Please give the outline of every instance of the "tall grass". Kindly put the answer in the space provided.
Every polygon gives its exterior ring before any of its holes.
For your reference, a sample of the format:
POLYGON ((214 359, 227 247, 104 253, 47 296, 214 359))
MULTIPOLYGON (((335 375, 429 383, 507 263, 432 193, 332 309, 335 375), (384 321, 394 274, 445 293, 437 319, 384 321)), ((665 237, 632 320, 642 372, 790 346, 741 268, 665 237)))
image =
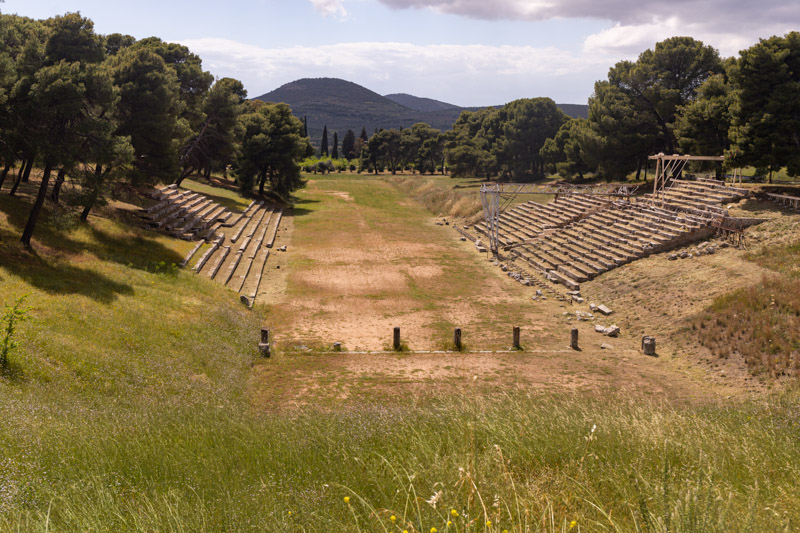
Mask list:
POLYGON ((26 400, 14 399, 2 411, 3 432, 0 501, 0 527, 5 530, 108 531, 432 531, 566 531, 574 521, 574 531, 786 531, 800 521, 800 423, 800 404, 795 397, 776 398, 764 407, 752 403, 679 409, 650 402, 615 397, 608 399, 561 395, 515 394, 479 399, 453 397, 424 405, 354 406, 331 412, 248 414, 214 406, 149 410, 134 408, 102 413, 90 408, 71 413, 63 407, 38 405, 36 414, 19 417, 26 400))
POLYGON ((477 221, 481 215, 481 205, 479 196, 476 190, 459 191, 449 187, 439 186, 432 180, 419 176, 412 177, 385 177, 385 179, 403 191, 410 195, 433 213, 442 216, 448 216, 477 221))
POLYGON ((786 376, 800 376, 800 278, 800 242, 787 245, 774 245, 746 254, 748 259, 774 271, 772 275, 764 277, 760 283, 731 292, 715 299, 708 309, 693 319, 692 328, 701 343, 719 357, 726 359, 734 355, 741 356, 752 373, 771 377, 786 376))

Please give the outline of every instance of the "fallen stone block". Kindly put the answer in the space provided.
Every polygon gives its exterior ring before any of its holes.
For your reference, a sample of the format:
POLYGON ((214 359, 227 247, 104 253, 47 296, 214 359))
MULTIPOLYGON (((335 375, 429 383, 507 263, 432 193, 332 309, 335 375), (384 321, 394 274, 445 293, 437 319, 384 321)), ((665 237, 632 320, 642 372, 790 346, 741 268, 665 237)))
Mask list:
POLYGON ((598 305, 596 310, 603 314, 603 315, 607 316, 613 313, 613 311, 609 308, 604 305, 600 305, 599 307, 598 305))
POLYGON ((606 328, 604 326, 597 324, 595 326, 595 331, 599 333, 604 333, 606 328))
POLYGON ((620 332, 620 328, 616 325, 612 325, 607 328, 604 329, 603 333, 607 336, 612 337, 616 337, 618 336, 620 332))
POLYGON ((600 349, 609 349, 607 350, 613 349, 613 346, 609 344, 605 343, 602 343, 600 347, 602 348, 600 349))

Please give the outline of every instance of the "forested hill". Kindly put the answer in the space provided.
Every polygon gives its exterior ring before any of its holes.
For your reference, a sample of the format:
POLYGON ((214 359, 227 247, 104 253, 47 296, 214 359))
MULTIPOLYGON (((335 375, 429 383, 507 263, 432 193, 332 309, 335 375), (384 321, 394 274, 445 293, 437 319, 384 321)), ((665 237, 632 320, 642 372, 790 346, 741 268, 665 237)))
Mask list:
MULTIPOLYGON (((297 80, 256 98, 267 102, 283 102, 289 104, 297 117, 307 117, 309 134, 312 142, 319 142, 324 125, 331 132, 338 131, 341 137, 350 128, 358 135, 363 127, 370 135, 375 129, 406 128, 418 122, 425 122, 440 130, 449 130, 462 111, 481 108, 465 108, 431 99, 404 94, 381 95, 355 83, 335 78, 317 78, 297 80)), ((563 111, 572 117, 587 117, 589 108, 585 105, 568 104, 558 104, 563 111)))

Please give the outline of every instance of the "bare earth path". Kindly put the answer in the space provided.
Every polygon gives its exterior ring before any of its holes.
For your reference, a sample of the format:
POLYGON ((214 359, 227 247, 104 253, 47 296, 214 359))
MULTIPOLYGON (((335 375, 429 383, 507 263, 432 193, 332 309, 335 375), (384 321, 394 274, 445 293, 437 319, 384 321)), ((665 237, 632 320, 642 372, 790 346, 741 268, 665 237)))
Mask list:
POLYGON ((424 208, 381 180, 328 177, 310 180, 293 212, 287 213, 281 241, 288 244, 288 252, 279 253, 264 280, 265 292, 272 295, 267 323, 273 332, 278 354, 254 368, 251 385, 255 405, 300 405, 325 399, 336 401, 385 394, 434 393, 485 387, 509 390, 517 387, 570 390, 635 390, 644 394, 689 399, 709 399, 742 391, 738 384, 703 386, 703 371, 682 359, 670 357, 650 358, 641 355, 638 336, 609 339, 595 333, 591 323, 579 323, 582 351, 568 349, 569 333, 574 324, 566 321, 563 313, 572 309, 553 299, 535 302, 531 298, 535 291, 510 279, 473 250, 472 244, 459 241, 452 227, 435 225, 436 219, 424 208), (347 352, 388 349, 394 326, 401 327, 403 339, 411 350, 440 350, 452 339, 453 327, 462 327, 469 352, 509 349, 512 326, 521 326, 525 352, 490 354, 322 354, 339 341, 347 352), (613 347, 601 349, 603 342, 613 347))

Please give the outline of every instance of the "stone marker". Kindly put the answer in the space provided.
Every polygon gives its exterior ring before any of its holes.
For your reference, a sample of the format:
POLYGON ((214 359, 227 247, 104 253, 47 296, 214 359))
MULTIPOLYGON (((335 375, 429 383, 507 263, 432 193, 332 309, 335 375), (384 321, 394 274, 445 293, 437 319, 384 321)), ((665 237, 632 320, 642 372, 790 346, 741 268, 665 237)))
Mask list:
POLYGON ((604 326, 597 324, 595 326, 595 331, 599 333, 604 333, 604 332, 606 328, 604 326))
POLYGON ((258 346, 260 352, 263 357, 270 357, 270 343, 269 339, 270 335, 270 330, 267 328, 261 328, 261 341, 258 346))
POLYGON ((572 349, 577 350, 579 349, 578 344, 578 329, 576 328, 572 328, 571 333, 571 343, 570 345, 572 349))
POLYGON ((453 341, 455 349, 460 351, 462 348, 462 333, 461 328, 455 328, 454 333, 454 341, 453 341))
POLYGON ((603 331, 604 335, 611 337, 616 337, 618 336, 620 332, 620 328, 616 325, 612 325, 603 331))
POLYGON ((393 350, 398 351, 401 349, 401 340, 400 327, 395 327, 393 331, 393 350))
POLYGON ((514 327, 513 330, 513 345, 514 349, 521 349, 520 336, 520 327, 514 327))
POLYGON ((649 336, 643 336, 642 341, 642 349, 645 355, 653 356, 656 355, 656 346, 655 337, 649 336))
POLYGON ((597 307, 597 311, 607 316, 613 313, 613 311, 604 305, 601 305, 597 307))

